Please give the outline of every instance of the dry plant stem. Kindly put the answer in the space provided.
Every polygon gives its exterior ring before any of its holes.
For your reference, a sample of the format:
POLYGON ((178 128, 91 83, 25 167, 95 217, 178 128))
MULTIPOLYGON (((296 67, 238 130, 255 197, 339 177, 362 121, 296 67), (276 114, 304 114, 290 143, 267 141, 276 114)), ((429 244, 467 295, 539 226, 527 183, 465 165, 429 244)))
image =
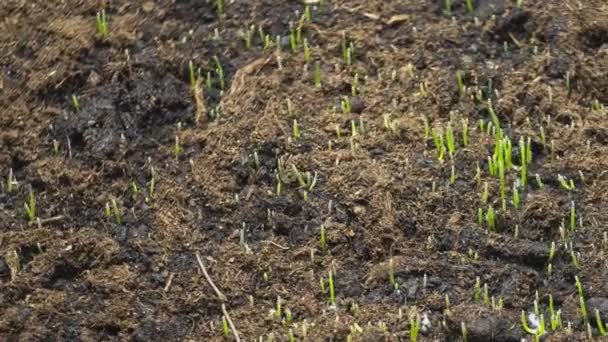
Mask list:
POLYGON ((40 219, 36 221, 29 222, 28 225, 30 226, 35 225, 39 225, 52 222, 59 221, 64 219, 64 217, 63 215, 59 215, 59 216, 50 217, 45 219, 40 219))
POLYGON ((163 290, 165 291, 163 292, 168 292, 172 283, 173 279, 175 275, 174 273, 170 273, 169 277, 163 290))
POLYGON ((223 302, 221 306, 223 314, 228 322, 231 329, 233 333, 235 340, 235 341, 240 342, 240 338, 237 330, 227 311, 224 303, 223 302))
POLYGON ((289 250, 289 247, 286 247, 274 242, 275 241, 267 240, 263 240, 263 242, 269 243, 283 250, 289 250))
MULTIPOLYGON (((199 265, 208 283, 214 290, 222 302, 225 302, 227 299, 220 290, 216 287, 208 273, 203 263, 199 253, 197 251, 195 254, 199 265)), ((221 307, 223 314, 228 322, 231 329, 235 338, 235 341, 240 342, 240 338, 237 330, 227 311, 224 303, 222 303, 221 307)))
POLYGON ((208 283, 214 290, 216 294, 219 298, 221 301, 225 302, 227 299, 223 294, 216 286, 213 282, 206 269, 198 252, 196 252, 196 255, 197 261, 208 283))

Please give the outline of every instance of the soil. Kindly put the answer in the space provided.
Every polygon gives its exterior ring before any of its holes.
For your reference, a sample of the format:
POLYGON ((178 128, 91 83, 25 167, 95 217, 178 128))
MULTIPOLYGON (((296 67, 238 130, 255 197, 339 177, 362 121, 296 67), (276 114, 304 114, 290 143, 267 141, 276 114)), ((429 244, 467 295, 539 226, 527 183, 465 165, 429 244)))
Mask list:
MULTIPOLYGON (((8 0, 0 4, 0 287, 0 341, 234 341, 234 330, 224 337, 222 304, 243 341, 289 341, 290 331, 297 341, 365 341, 409 341, 412 318, 421 317, 420 341, 463 341, 462 325, 468 341, 532 341, 521 326, 521 310, 532 314, 535 298, 548 323, 550 294, 562 314, 563 327, 545 333, 544 341, 575 341, 601 337, 593 315, 596 308, 608 323, 608 130, 607 111, 597 106, 608 103, 608 6, 604 0, 568 1, 525 1, 521 10, 510 0, 475 1, 472 14, 462 1, 454 1, 451 14, 446 14, 443 1, 326 0, 310 6, 310 22, 304 20, 296 53, 291 51, 289 35, 306 10, 301 0, 225 1, 225 14, 218 16, 215 1, 185 0, 170 1, 8 0), (506 135, 513 139, 513 163, 519 166, 519 137, 531 137, 533 157, 529 167, 529 184, 520 190, 521 205, 502 211, 497 178, 488 174, 487 157, 492 154, 494 138, 478 128, 478 120, 491 121, 485 100, 490 98, 506 135), (423 116, 431 127, 445 128, 451 120, 459 147, 453 160, 438 161, 433 139, 425 138, 423 116), (478 208, 487 209, 480 196, 485 181, 498 218, 495 232, 478 223, 478 208), (474 296, 477 278, 497 304, 502 299, 502 310, 474 296), (582 317, 574 277, 581 279, 590 319, 582 317), (96 14, 105 7, 109 31, 105 38, 96 29, 96 14), (31 189, 35 199, 35 219, 25 215, 31 189), (342 46, 353 43, 352 64, 344 63, 342 46), (461 119, 469 119, 468 145, 463 146, 461 119), (574 180, 575 190, 563 189, 557 175, 574 180), (189 61, 202 82, 191 89, 189 61), (557 243, 550 277, 547 272, 551 242, 557 243), (330 305, 328 274, 334 279, 335 305, 330 305), (576 230, 569 232, 571 203, 576 209, 576 230), (221 295, 216 294, 197 261, 196 253, 221 295), (249 49, 242 36, 251 25, 255 25, 249 49), (303 50, 304 38, 311 48, 311 61, 307 66, 303 50), (257 27, 272 35, 267 49, 257 27), (349 114, 340 109, 345 96, 353 106, 349 114), (464 95, 459 93, 456 72, 463 74, 464 95), (314 73, 318 62, 322 86, 315 86, 314 73), (308 190, 305 194, 292 165, 298 169, 308 190), (299 139, 292 135, 294 119, 299 125, 299 139), (351 93, 355 73, 359 79, 355 96, 351 93), (569 230, 564 239, 559 232, 563 221, 569 230), (321 246, 321 225, 326 233, 326 247, 321 246), (398 290, 389 282, 392 269, 398 290), (216 61, 224 72, 223 88, 216 61), (537 185, 534 175, 538 174, 545 186, 537 185), (114 200, 121 220, 112 213, 114 200), (477 162, 482 181, 475 180, 477 162), (450 183, 452 164, 457 178, 450 183), (277 316, 277 297, 283 310, 277 316), (277 195, 277 174, 282 188, 277 195)), ((520 173, 515 169, 507 171, 507 184, 513 183, 520 173)))

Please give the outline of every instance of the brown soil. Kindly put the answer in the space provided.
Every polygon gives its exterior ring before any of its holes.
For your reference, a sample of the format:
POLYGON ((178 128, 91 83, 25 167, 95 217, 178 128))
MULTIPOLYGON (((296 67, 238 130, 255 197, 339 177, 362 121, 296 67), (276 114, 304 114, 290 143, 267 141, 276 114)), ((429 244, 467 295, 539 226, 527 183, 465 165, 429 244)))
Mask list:
MULTIPOLYGON (((592 110, 592 102, 608 104, 608 6, 604 0, 526 1, 521 11, 509 0, 476 1, 474 14, 468 13, 463 1, 455 0, 451 16, 444 13, 444 1, 325 0, 311 9, 311 22, 304 22, 301 33, 311 47, 312 63, 306 67, 301 41, 293 54, 288 36, 304 12, 304 4, 294 0, 226 1, 225 16, 219 21, 214 1, 184 0, 173 1, 7 0, 0 3, 0 220, 0 341, 203 341, 234 340, 234 334, 223 338, 222 303, 243 340, 288 341, 290 329, 297 341, 345 341, 350 333, 355 341, 409 341, 410 317, 425 317, 419 340, 460 341, 464 322, 469 341, 518 341, 527 336, 520 324, 521 310, 532 312, 536 293, 547 322, 549 294, 562 311, 564 328, 546 333, 546 341, 585 340, 589 331, 580 312, 574 276, 580 277, 590 316, 597 307, 608 322, 608 240, 608 127, 606 110, 592 110), (521 190, 521 205, 502 212, 497 178, 487 174, 487 157, 492 154, 493 138, 477 128, 479 119, 490 120, 484 100, 491 99, 506 134, 512 136, 515 164, 519 164, 518 137, 532 137, 530 184, 521 190), (451 161, 438 162, 432 139, 424 140, 423 115, 433 127, 445 127, 451 119, 457 135, 456 182, 450 185, 451 161), (478 208, 488 208, 479 198, 486 180, 499 223, 494 233, 476 221, 478 208), (189 80, 189 62, 213 78, 209 88, 204 80, 193 97, 189 80), (502 311, 473 297, 477 277, 495 300, 504 299, 502 311), (291 164, 317 180, 306 201, 291 164), (95 15, 104 6, 107 13, 110 34, 104 39, 96 32, 95 15), (577 228, 562 239, 559 228, 563 219, 568 228, 571 202, 576 206, 577 228), (36 220, 30 221, 23 210, 31 188, 36 199, 36 220), (197 263, 197 252, 225 300, 216 295, 197 263), (336 307, 329 306, 327 277, 334 270, 336 307), (341 45, 353 42, 352 66, 344 64, 341 45), (122 221, 106 216, 105 207, 115 199, 122 221), (469 145, 461 146, 462 118, 469 118, 469 145), (260 25, 272 38, 272 46, 265 50, 257 29, 260 25), (570 192, 559 185, 558 174, 574 180, 576 188, 570 192), (461 69, 467 94, 460 97, 455 73, 461 69), (242 34, 253 24, 252 48, 246 49, 242 34), (214 60, 217 56, 226 74, 223 92, 214 60), (547 273, 550 244, 557 245, 550 278, 547 273), (351 96, 352 113, 342 113, 340 100, 351 96), (281 193, 276 195, 278 160, 282 160, 281 193), (315 62, 321 69, 321 89, 314 85, 315 62), (298 120, 301 138, 292 138, 292 120, 298 120), (327 250, 320 247, 320 226, 326 230, 327 250), (391 256, 398 292, 389 282, 391 256), (355 72, 360 76, 356 95, 350 94, 355 72), (281 297, 282 319, 271 313, 281 297), (384 114, 389 114, 393 131, 384 127, 384 114), (475 179, 477 161, 482 171, 480 185, 475 179), (541 145, 540 126, 546 133, 546 146, 541 145), (8 183, 11 170, 17 183, 9 189, 8 183), (533 178, 537 172, 544 182, 542 189, 533 178), (72 94, 79 100, 79 111, 72 106, 72 94), (176 135, 182 151, 175 157, 176 135), (578 269, 572 261, 571 248, 578 258, 578 269), (277 34, 282 36, 280 50, 275 46, 277 34), (351 139, 353 121, 359 133, 351 139), (153 166, 155 190, 150 193, 153 166)), ((517 170, 507 170, 507 185, 517 179, 517 170)), ((600 335, 593 317, 589 329, 596 338, 600 335)))

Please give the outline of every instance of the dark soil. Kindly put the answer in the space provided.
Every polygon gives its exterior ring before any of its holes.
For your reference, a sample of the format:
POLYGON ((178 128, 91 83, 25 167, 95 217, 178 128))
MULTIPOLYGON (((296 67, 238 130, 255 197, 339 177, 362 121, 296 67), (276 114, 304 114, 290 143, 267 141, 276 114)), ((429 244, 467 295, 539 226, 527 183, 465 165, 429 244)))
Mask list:
MULTIPOLYGON (((5 0, 0 7, 0 341, 205 341, 234 340, 223 335, 222 321, 224 305, 242 340, 288 341, 290 330, 297 341, 345 341, 350 333, 355 341, 409 341, 410 318, 422 317, 421 340, 458 341, 466 325, 468 341, 518 341, 528 337, 521 326, 521 311, 532 312, 536 295, 548 326, 550 294, 562 314, 563 328, 547 331, 544 341, 575 341, 601 337, 594 316, 596 307, 608 323, 608 111, 597 107, 608 104, 608 4, 603 0, 567 1, 525 1, 521 10, 510 0, 475 1, 475 11, 469 14, 463 1, 454 0, 451 16, 445 13, 444 1, 327 0, 311 7, 311 22, 304 22, 296 53, 291 51, 289 35, 306 9, 296 0, 225 1, 225 15, 219 21, 214 1, 190 0, 167 1, 5 0), (490 120, 485 100, 491 99, 505 133, 513 138, 513 162, 519 166, 519 137, 531 137, 533 154, 528 186, 521 189, 521 206, 501 210, 498 179, 488 174, 487 159, 493 149, 494 138, 478 128, 479 119, 490 120), (458 151, 453 161, 438 162, 432 139, 425 139, 422 116, 434 127, 446 127, 450 119, 457 134, 458 151), (485 181, 489 186, 490 204, 497 210, 498 228, 492 232, 476 219, 485 181), (291 164, 317 180, 306 200, 291 164), (476 279, 487 286, 489 298, 505 301, 501 310, 474 296, 476 279), (581 316, 574 276, 580 277, 591 320, 581 316), (98 35, 95 14, 103 7, 108 15, 109 36, 98 35), (569 228, 571 203, 575 203, 577 228, 562 239, 560 224, 569 228), (31 189, 36 201, 36 218, 31 221, 23 210, 31 189), (210 286, 197 262, 198 253, 225 301, 210 286), (336 305, 330 307, 327 277, 334 271, 336 305), (193 92, 189 78, 189 61, 203 79, 193 92), (461 135, 461 119, 469 118, 469 144, 463 148, 461 135), (352 65, 346 65, 341 55, 343 44, 353 44, 352 65), (574 180, 576 188, 569 191, 560 186, 558 175, 574 180), (455 74, 462 71, 466 94, 460 97, 455 74), (310 44, 312 62, 306 67, 302 39, 310 44), (547 272, 551 242, 557 243, 550 277, 547 272), (121 222, 105 214, 114 199, 121 222), (271 46, 265 50, 258 29, 271 34, 271 46), (245 46, 243 33, 254 24, 250 49, 245 46), (351 114, 340 110, 343 97, 351 97, 351 114), (314 86, 315 63, 321 69, 321 88, 314 86), (216 57, 225 72, 224 89, 218 76, 216 57), (282 303, 282 319, 273 314, 279 296, 282 303), (321 225, 326 230, 326 251, 320 245, 321 225), (389 282, 391 259, 398 292, 389 282), (293 120, 299 122, 300 138, 293 138, 293 120), (355 73, 359 78, 356 96, 351 93, 355 73), (481 170, 481 183, 475 180, 477 162, 481 170), (449 183, 452 164, 458 179, 449 183), (277 196, 277 173, 281 179, 281 192, 277 196), (538 186, 533 175, 538 174, 545 186, 538 186), (72 104, 73 94, 79 101, 78 111, 72 104), (543 146, 539 128, 547 135, 543 146)), ((513 184, 519 171, 507 170, 507 184, 513 184)))

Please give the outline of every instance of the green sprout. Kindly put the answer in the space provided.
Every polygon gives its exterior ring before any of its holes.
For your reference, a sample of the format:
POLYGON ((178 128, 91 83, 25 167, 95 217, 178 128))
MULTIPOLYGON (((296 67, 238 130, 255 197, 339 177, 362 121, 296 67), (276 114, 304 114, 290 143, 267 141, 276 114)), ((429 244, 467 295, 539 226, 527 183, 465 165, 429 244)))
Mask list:
POLYGON ((516 182, 513 186, 513 197, 512 201, 514 208, 516 208, 517 209, 519 207, 520 199, 517 185, 516 182))
POLYGON ((437 157, 440 162, 444 161, 445 148, 443 136, 442 132, 440 130, 433 128, 432 130, 432 134, 434 142, 437 152, 437 157))
POLYGON ((468 12, 471 13, 474 11, 474 7, 473 0, 466 0, 466 7, 468 12))
POLYGON ((456 73, 456 76, 458 88, 458 92, 461 97, 465 95, 466 90, 463 79, 462 74, 462 73, 459 69, 456 73))
POLYGON ((451 15, 452 11, 452 0, 445 0, 445 11, 447 15, 451 15))
POLYGON ((285 323, 286 325, 290 325, 291 324, 293 319, 293 315, 290 309, 288 308, 286 308, 285 311, 285 323))
POLYGON ((478 208, 478 224, 481 226, 483 223, 483 210, 482 208, 478 208))
POLYGON ((571 202, 570 219, 570 230, 573 231, 576 229, 576 217, 575 206, 574 201, 571 202))
POLYGON ((343 97, 340 102, 340 105, 342 112, 346 114, 351 113, 352 107, 352 105, 348 96, 343 96, 343 97))
POLYGON ((522 310, 521 317, 521 321, 523 329, 526 333, 530 334, 535 336, 535 340, 538 341, 540 337, 541 336, 545 334, 545 323, 544 318, 542 314, 540 316, 540 321, 539 325, 537 329, 533 329, 529 327, 524 310, 522 310))
POLYGON ((174 152, 174 156, 176 161, 179 161, 179 156, 183 150, 183 149, 180 145, 179 138, 177 134, 175 136, 174 152))
POLYGON ((430 137, 430 128, 428 120, 426 116, 422 116, 423 123, 424 127, 424 135, 425 143, 430 137))
POLYGON ((57 140, 53 139, 53 149, 52 149, 54 154, 57 155, 59 154, 59 142, 57 140))
POLYGON ((311 10, 309 5, 306 5, 305 8, 304 13, 304 17, 307 23, 310 23, 311 21, 311 10))
POLYGON ((295 118, 293 121, 293 136, 294 140, 298 140, 300 137, 300 132, 297 120, 295 118))
POLYGON ((582 315, 584 321, 587 322, 587 313, 584 296, 582 285, 578 276, 575 276, 575 283, 579 297, 580 305, 581 317, 582 315))
POLYGON ((412 342, 416 342, 417 340, 420 328, 420 318, 418 314, 416 314, 415 318, 411 318, 410 321, 410 341, 412 342))
POLYGON ((463 146, 465 146, 466 147, 468 143, 468 120, 469 119, 466 118, 462 119, 462 128, 463 126, 462 134, 462 138, 463 146))
POLYGON ((216 0, 216 8, 217 12, 218 20, 221 21, 224 15, 224 0, 216 0))
POLYGON ((551 244, 549 255, 548 261, 550 262, 553 260, 555 253, 556 249, 556 245, 554 240, 551 244))
POLYGON ((333 273, 330 269, 328 272, 328 280, 330 299, 330 304, 331 306, 335 306, 335 297, 334 286, 333 273))
MULTIPOLYGON (((118 207, 118 205, 115 199, 113 199, 111 200, 112 208, 112 212, 113 212, 116 223, 116 224, 120 225, 121 223, 121 218, 120 211, 118 207)), ((107 211, 106 209, 106 213, 107 215, 107 211)))
POLYGON ((97 31, 101 39, 105 39, 109 36, 108 29, 108 24, 106 16, 105 9, 100 10, 102 11, 97 12, 96 22, 97 26, 97 31))
POLYGON ((321 71, 320 64, 317 60, 315 64, 314 79, 314 84, 317 89, 320 89, 321 87, 321 71))
POLYGON ((292 26, 290 29, 290 37, 289 35, 290 41, 290 46, 293 53, 297 52, 297 44, 296 35, 294 30, 292 26))
POLYGON ((342 42, 342 53, 343 61, 346 65, 350 66, 352 63, 352 56, 354 51, 354 47, 352 42, 351 41, 348 45, 347 43, 345 37, 342 42))
POLYGON ((281 318, 282 316, 281 299, 281 297, 277 295, 276 308, 274 313, 276 317, 281 318))
POLYGON ((456 148, 454 135, 453 130, 451 126, 451 123, 448 123, 446 130, 446 143, 448 150, 449 155, 452 160, 455 154, 456 148))
POLYGON ((473 298, 475 302, 479 302, 481 299, 481 293, 482 295, 481 289, 481 285, 480 278, 478 277, 476 277, 476 281, 474 286, 473 297, 473 298))
POLYGON ((537 185, 540 189, 542 189, 544 185, 540 176, 537 172, 535 175, 535 177, 537 185))
POLYGON ((322 224, 320 230, 320 246, 323 253, 326 254, 327 250, 326 235, 325 228, 322 224))
POLYGON ((393 288, 397 288, 396 279, 395 281, 394 267, 393 258, 390 258, 389 261, 389 283, 393 288))
POLYGON ((481 200, 483 204, 488 204, 489 194, 488 181, 484 182, 484 189, 481 196, 481 200))
POLYGON ((309 46, 308 41, 305 37, 303 41, 304 52, 304 56, 305 62, 307 65, 310 63, 311 59, 311 51, 309 46))
POLYGON ((479 161, 476 161, 476 172, 474 177, 474 181, 475 179, 477 183, 479 186, 481 182, 481 170, 479 165, 479 161))
POLYGON ((6 182, 6 189, 7 193, 11 193, 14 189, 14 188, 17 184, 17 182, 13 174, 13 171, 11 167, 9 170, 9 173, 6 182))
POLYGON ((249 29, 246 29, 243 33, 243 38, 246 50, 247 49, 251 49, 252 45, 253 34, 255 29, 255 25, 251 25, 249 29))
POLYGON ((24 205, 27 217, 28 217, 30 222, 31 222, 35 221, 36 217, 36 203, 33 190, 32 191, 31 185, 28 194, 28 200, 24 205))
POLYGON ((595 309, 595 313, 596 323, 597 325, 601 336, 607 336, 606 328, 607 329, 608 329, 608 325, 604 325, 602 321, 600 313, 598 309, 595 309))
POLYGON ((571 190, 575 189, 573 179, 570 179, 568 182, 567 179, 560 174, 558 174, 558 180, 560 184, 563 188, 567 190, 571 190))
POLYGON ((525 138, 521 137, 519 142, 520 152, 520 169, 521 173, 520 177, 522 186, 526 186, 527 184, 527 149, 525 145, 524 139, 525 138))
POLYGON ((354 98, 357 94, 357 90, 359 83, 359 74, 357 73, 355 73, 353 77, 353 81, 351 87, 351 94, 354 98))
POLYGON ((524 2, 524 0, 517 0, 516 3, 516 8, 520 10, 522 9, 524 2))
POLYGON ((137 198, 137 197, 139 193, 139 189, 138 189, 137 185, 134 180, 131 181, 131 185, 132 197, 135 202, 137 198))
POLYGON ((468 334, 466 324, 463 320, 463 322, 461 322, 461 333, 463 342, 467 342, 468 340, 468 334))
POLYGON ((220 89, 223 90, 225 89, 225 75, 224 70, 217 56, 214 56, 214 59, 216 67, 215 70, 220 82, 220 89))
POLYGON ((72 104, 75 112, 79 112, 80 109, 78 100, 76 96, 77 95, 72 95, 71 100, 72 98, 72 104))
POLYGON ((225 316, 222 317, 223 333, 225 337, 228 337, 230 335, 230 331, 229 326, 227 320, 225 316))
POLYGON ((488 230, 493 231, 497 230, 496 229, 496 219, 495 212, 492 206, 489 206, 486 213, 486 221, 488 228, 488 230))

